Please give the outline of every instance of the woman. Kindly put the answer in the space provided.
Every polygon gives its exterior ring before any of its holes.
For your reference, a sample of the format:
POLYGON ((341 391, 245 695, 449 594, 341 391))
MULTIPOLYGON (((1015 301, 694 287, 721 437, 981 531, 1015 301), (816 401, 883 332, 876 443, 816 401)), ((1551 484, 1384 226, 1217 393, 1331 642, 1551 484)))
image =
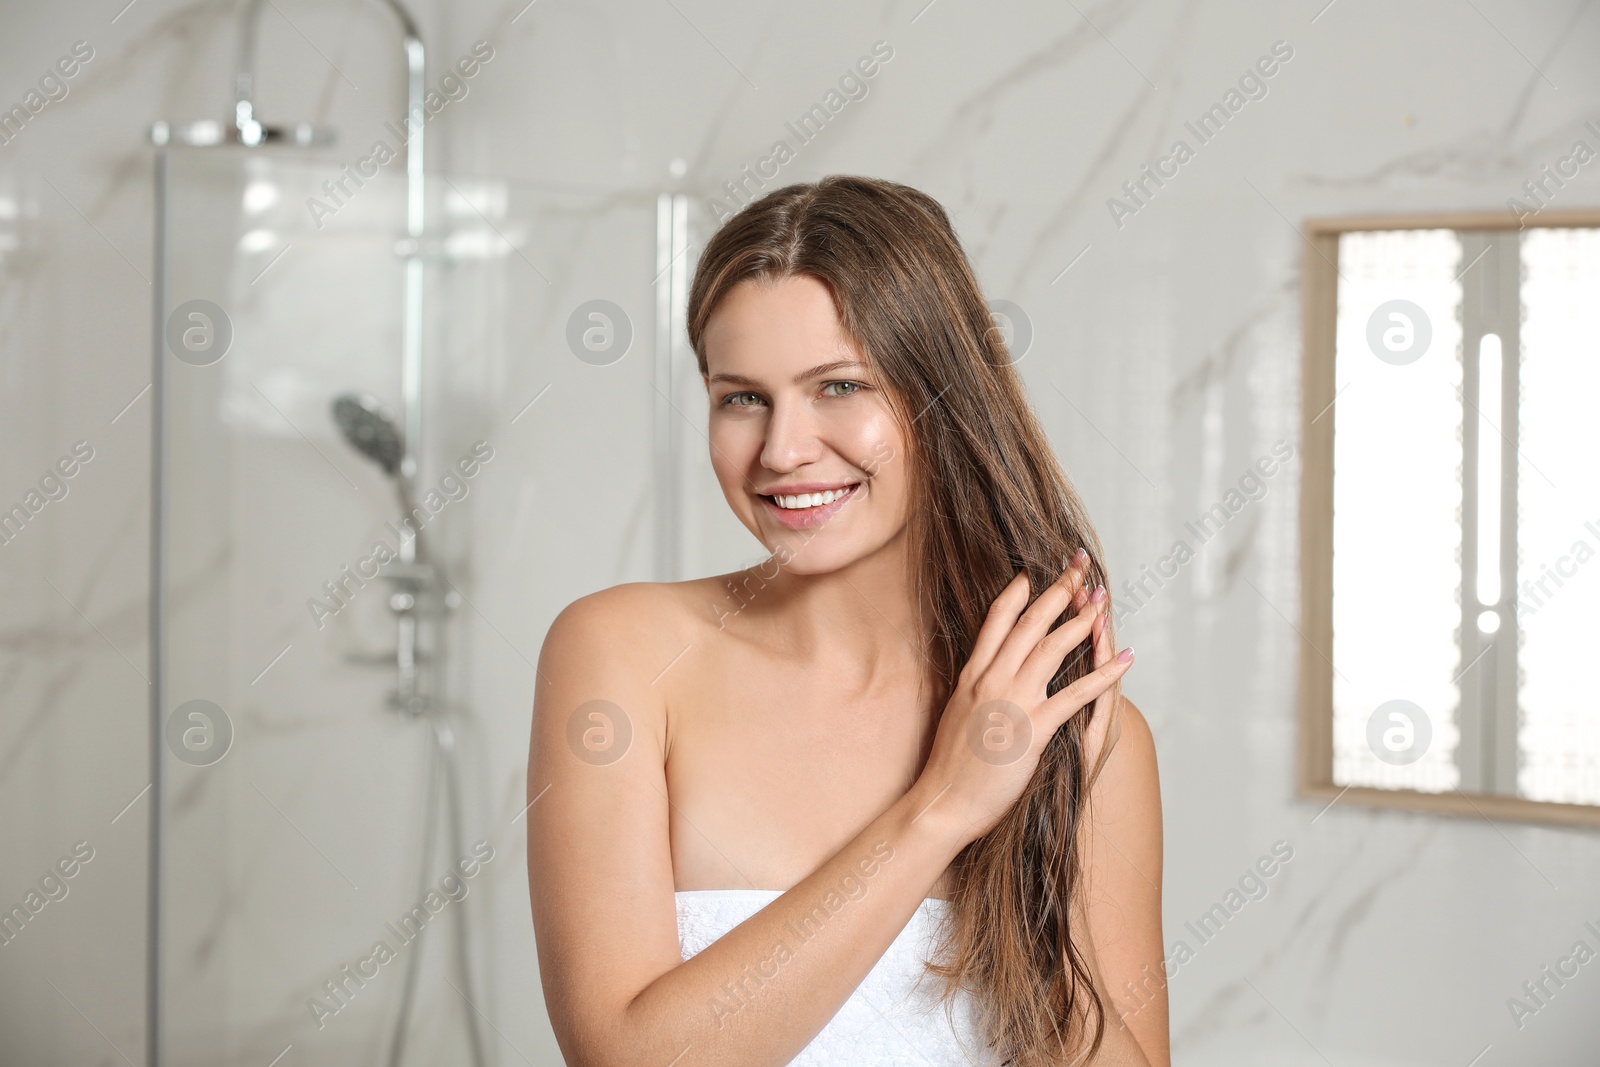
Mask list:
POLYGON ((1114 656, 1100 544, 1033 416, 946 212, 928 196, 889 181, 835 176, 774 191, 730 218, 704 249, 689 298, 688 330, 709 395, 709 450, 727 502, 772 558, 744 572, 682 583, 621 585, 577 600, 553 622, 540 655, 528 776, 530 890, 546 1004, 563 1054, 571 1067, 907 1063, 1168 1064, 1160 918, 1161 823, 1153 742, 1141 715, 1118 689, 1133 650, 1114 656))

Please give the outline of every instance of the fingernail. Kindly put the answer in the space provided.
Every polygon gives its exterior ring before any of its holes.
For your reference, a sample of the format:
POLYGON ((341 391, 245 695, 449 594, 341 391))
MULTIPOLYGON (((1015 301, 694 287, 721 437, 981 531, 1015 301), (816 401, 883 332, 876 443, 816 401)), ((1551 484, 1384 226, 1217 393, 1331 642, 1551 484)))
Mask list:
POLYGON ((1088 560, 1088 552, 1081 546, 1077 551, 1073 558, 1073 563, 1082 564, 1088 560))
POLYGON ((1131 645, 1122 651, 1116 658, 1118 662, 1131 662, 1134 657, 1134 650, 1131 645))
POLYGON ((1094 603, 1102 603, 1107 597, 1107 593, 1103 585, 1096 587, 1095 591, 1092 596, 1094 603))

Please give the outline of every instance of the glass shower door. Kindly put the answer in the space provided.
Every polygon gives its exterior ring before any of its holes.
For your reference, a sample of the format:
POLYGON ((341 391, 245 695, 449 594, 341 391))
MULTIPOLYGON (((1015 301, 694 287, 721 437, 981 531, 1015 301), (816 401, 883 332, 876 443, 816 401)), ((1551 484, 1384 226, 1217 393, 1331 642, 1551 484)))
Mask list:
POLYGON ((406 1063, 473 1062, 473 1025, 489 1062, 556 1053, 526 988, 538 986, 527 903, 522 789, 534 668, 544 628, 563 604, 597 587, 654 577, 660 485, 656 484, 658 216, 655 195, 606 195, 430 174, 429 235, 417 249, 404 242, 404 180, 384 172, 334 203, 324 185, 339 174, 328 162, 270 151, 174 149, 159 166, 157 658, 159 925, 161 1064, 269 1064, 292 1048, 295 1064, 387 1063, 413 958, 420 959, 405 1043, 406 1063), (343 436, 331 413, 335 397, 356 393, 401 425, 400 355, 406 254, 425 257, 423 424, 414 500, 401 502, 394 479, 343 436), (422 717, 395 705, 397 626, 408 592, 392 560, 420 530, 442 573, 449 620, 422 636, 419 668, 438 713, 422 717), (453 839, 436 739, 441 723, 458 756, 460 834, 453 839), (470 931, 465 972, 457 946, 461 918, 470 931))

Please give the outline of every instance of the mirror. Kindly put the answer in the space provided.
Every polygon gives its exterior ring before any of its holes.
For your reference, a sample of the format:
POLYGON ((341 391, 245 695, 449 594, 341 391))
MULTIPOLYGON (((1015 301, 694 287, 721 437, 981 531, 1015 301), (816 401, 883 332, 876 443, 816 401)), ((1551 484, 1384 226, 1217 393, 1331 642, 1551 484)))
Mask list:
POLYGON ((1304 475, 1302 505, 1301 793, 1306 796, 1498 818, 1600 825, 1600 714, 1591 659, 1600 648, 1600 456, 1600 212, 1557 213, 1529 209, 1505 215, 1312 221, 1305 230, 1304 475))

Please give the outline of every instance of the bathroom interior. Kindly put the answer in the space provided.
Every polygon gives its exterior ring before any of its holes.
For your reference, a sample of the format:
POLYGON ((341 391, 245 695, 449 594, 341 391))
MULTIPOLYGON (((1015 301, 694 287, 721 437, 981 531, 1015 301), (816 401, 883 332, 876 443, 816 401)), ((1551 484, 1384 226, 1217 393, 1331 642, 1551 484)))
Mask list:
POLYGON ((107 5, 0 5, 0 812, 0 1065, 560 1065, 541 989, 527 889, 527 751, 535 666, 546 627, 575 598, 620 582, 681 580, 753 566, 766 554, 726 507, 707 456, 706 397, 682 321, 698 252, 723 219, 764 191, 838 172, 891 178, 929 192, 949 210, 1043 425, 1106 545, 1120 642, 1140 649, 1128 686, 1157 740, 1164 814, 1163 937, 1174 1064, 1243 1067, 1574 1067, 1600 1058, 1600 792, 1600 707, 1588 668, 1600 633, 1600 436, 1591 410, 1600 385, 1600 6, 1591 2, 1212 2, 752 4, 642 0, 112 0, 107 5))

